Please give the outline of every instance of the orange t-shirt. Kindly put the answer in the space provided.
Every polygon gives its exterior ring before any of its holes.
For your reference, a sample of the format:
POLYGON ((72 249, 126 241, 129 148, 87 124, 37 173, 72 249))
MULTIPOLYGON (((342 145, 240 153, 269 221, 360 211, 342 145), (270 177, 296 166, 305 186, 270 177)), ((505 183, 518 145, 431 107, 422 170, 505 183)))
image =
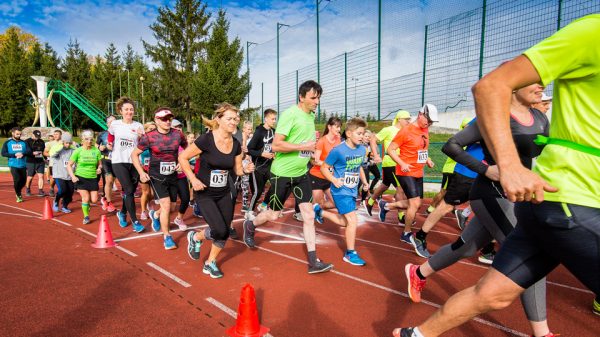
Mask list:
MULTIPOLYGON (((340 137, 335 137, 332 143, 328 141, 327 136, 322 136, 317 142, 316 146, 316 150, 321 150, 321 152, 319 160, 323 162, 326 158, 329 153, 335 146, 339 145, 341 141, 340 137)), ((310 170, 310 174, 321 179, 325 179, 320 170, 321 165, 314 165, 310 170)))
POLYGON ((409 172, 402 172, 399 165, 396 165, 396 174, 400 176, 409 176, 417 178, 423 177, 425 165, 428 157, 429 133, 427 128, 423 129, 413 124, 410 124, 399 131, 392 141, 398 145, 400 153, 400 159, 412 166, 409 172))

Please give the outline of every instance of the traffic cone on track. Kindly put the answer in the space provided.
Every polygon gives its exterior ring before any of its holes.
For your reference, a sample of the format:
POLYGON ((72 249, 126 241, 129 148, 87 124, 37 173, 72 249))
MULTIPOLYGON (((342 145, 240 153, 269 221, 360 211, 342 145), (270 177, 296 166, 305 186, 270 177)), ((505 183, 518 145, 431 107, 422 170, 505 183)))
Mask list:
POLYGON ((107 219, 105 215, 101 215, 101 220, 98 233, 96 238, 96 242, 90 245, 95 248, 108 248, 113 247, 118 245, 114 242, 112 236, 109 225, 107 219))
POLYGON ((53 219, 52 201, 49 198, 45 198, 45 201, 43 211, 42 219, 44 220, 48 220, 53 219))
POLYGON ((269 328, 260 325, 258 317, 257 307, 256 306, 255 293, 253 287, 249 284, 245 284, 242 289, 236 324, 234 327, 229 328, 226 332, 229 336, 236 337, 260 337, 265 335, 269 330, 269 328))

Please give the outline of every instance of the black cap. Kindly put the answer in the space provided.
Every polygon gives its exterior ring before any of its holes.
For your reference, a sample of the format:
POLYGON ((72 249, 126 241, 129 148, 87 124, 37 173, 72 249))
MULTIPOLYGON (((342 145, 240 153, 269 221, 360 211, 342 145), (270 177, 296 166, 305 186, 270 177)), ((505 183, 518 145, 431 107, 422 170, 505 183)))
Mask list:
POLYGON ((38 130, 34 130, 33 133, 33 135, 37 137, 41 137, 41 131, 38 130))

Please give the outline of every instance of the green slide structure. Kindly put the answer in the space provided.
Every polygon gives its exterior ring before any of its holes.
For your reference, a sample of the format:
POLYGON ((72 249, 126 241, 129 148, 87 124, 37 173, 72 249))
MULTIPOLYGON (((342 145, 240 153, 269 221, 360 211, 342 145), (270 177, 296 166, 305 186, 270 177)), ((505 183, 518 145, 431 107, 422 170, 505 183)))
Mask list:
POLYGON ((84 96, 80 93, 70 84, 53 78, 48 84, 48 92, 53 91, 51 108, 52 114, 52 120, 54 124, 62 129, 72 131, 72 116, 74 109, 81 111, 105 131, 107 128, 106 119, 109 115, 97 107, 84 96))

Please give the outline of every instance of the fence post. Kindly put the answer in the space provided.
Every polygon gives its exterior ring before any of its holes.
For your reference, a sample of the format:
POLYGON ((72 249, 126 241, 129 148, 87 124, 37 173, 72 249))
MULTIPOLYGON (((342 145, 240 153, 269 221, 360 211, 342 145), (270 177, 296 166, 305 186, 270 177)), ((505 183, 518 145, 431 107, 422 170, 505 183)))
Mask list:
POLYGON ((348 91, 347 84, 347 52, 344 52, 344 118, 347 122, 347 89, 348 91))
POLYGON ((557 30, 560 30, 561 26, 562 7, 563 0, 558 0, 558 11, 557 26, 557 30))
POLYGON ((261 116, 261 120, 264 124, 264 82, 261 82, 261 116))
POLYGON ((428 28, 428 25, 426 25, 425 28, 424 49, 423 65, 422 76, 422 80, 421 101, 421 106, 425 105, 424 100, 425 90, 426 70, 427 49, 428 28))
POLYGON ((480 51, 479 68, 479 79, 481 79, 483 74, 483 65, 485 34, 486 10, 487 10, 487 0, 483 0, 482 16, 481 33, 480 51))
POLYGON ((382 1, 380 0, 378 2, 378 54, 377 87, 377 119, 380 120, 381 116, 381 37, 382 5, 382 1))
MULTIPOLYGON (((317 81, 320 85, 320 46, 319 25, 319 5, 321 0, 315 0, 316 2, 316 22, 317 44, 317 81)), ((319 103, 318 108, 317 117, 317 121, 320 121, 321 107, 319 103)))
MULTIPOLYGON (((297 91, 299 87, 299 77, 298 70, 296 70, 296 83, 295 90, 297 91)), ((298 94, 294 95, 296 96, 296 104, 300 103, 299 102, 299 98, 298 94)))

